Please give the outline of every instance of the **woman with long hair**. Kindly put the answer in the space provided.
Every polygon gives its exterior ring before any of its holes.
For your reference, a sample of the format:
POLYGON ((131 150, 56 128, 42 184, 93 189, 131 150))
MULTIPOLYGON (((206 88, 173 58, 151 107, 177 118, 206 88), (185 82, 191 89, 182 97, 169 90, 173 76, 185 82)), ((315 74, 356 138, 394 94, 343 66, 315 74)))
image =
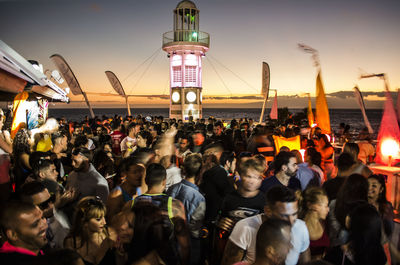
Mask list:
POLYGON ((329 215, 329 233, 332 246, 342 245, 347 241, 348 237, 348 231, 346 230, 345 221, 346 217, 349 213, 350 210, 353 203, 360 201, 367 202, 368 200, 368 183, 366 179, 362 175, 356 174, 351 174, 345 181, 338 192, 337 199, 331 201, 329 205, 330 210, 329 215))
POLYGON ((73 249, 80 254, 87 265, 94 264, 115 264, 115 257, 113 248, 116 240, 116 234, 113 229, 107 227, 105 218, 106 212, 106 207, 101 200, 94 197, 85 197, 79 201, 76 208, 73 225, 69 234, 64 241, 64 247, 73 249))
POLYGON ((13 169, 15 185, 17 191, 21 185, 25 182, 26 178, 32 171, 31 167, 29 163, 29 159, 31 152, 31 143, 30 134, 28 130, 23 128, 18 131, 13 140, 13 154, 14 160, 13 169))
POLYGON ((383 175, 374 175, 369 176, 368 181, 369 186, 368 195, 368 202, 376 208, 380 214, 382 219, 383 223, 384 230, 386 237, 390 238, 393 231, 394 225, 393 220, 394 216, 392 204, 387 200, 386 195, 386 186, 385 179, 383 175))
POLYGON ((321 154, 322 161, 321 165, 326 179, 331 179, 334 175, 334 169, 335 169, 333 161, 334 151, 334 149, 330 143, 326 135, 324 134, 319 134, 316 146, 317 151, 321 154))
POLYGON ((325 253, 330 244, 327 228, 326 222, 326 218, 329 212, 328 198, 325 192, 322 188, 318 187, 310 187, 305 190, 302 195, 301 206, 300 218, 304 220, 308 229, 310 238, 310 250, 312 259, 321 258, 325 253))
POLYGON ((328 254, 325 257, 326 260, 336 265, 382 265, 386 264, 387 260, 384 250, 381 244, 381 230, 382 224, 380 216, 375 207, 365 202, 358 202, 356 207, 350 212, 346 219, 346 226, 349 231, 349 239, 348 243, 336 247, 330 250, 328 254))
POLYGON ((394 213, 392 204, 387 200, 386 195, 386 186, 385 179, 384 175, 378 175, 372 174, 368 179, 369 188, 368 193, 368 202, 376 208, 381 216, 383 228, 382 241, 388 260, 390 260, 393 256, 393 258, 398 260, 400 254, 396 246, 391 243, 391 238, 394 228, 394 213))

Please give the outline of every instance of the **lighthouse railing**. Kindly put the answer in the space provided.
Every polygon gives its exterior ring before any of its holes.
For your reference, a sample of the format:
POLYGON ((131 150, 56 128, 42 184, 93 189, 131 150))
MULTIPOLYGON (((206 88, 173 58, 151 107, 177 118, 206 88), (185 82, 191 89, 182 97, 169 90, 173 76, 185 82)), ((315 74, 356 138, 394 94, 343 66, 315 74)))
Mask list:
POLYGON ((209 45, 210 37, 208 33, 200 31, 192 30, 178 30, 174 31, 170 31, 163 34, 163 46, 167 46, 173 44, 171 43, 180 42, 191 42, 200 44, 208 47, 209 45))

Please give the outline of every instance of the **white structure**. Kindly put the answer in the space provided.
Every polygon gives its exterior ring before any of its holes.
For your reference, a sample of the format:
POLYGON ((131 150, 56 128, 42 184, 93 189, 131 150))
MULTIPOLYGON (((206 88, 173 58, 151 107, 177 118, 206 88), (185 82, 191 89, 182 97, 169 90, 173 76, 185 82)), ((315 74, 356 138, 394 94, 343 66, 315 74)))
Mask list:
POLYGON ((191 115, 195 119, 202 117, 202 59, 209 47, 209 34, 204 32, 199 31, 199 11, 193 2, 185 0, 180 2, 174 11, 174 30, 163 34, 163 50, 167 52, 170 59, 170 106, 169 117, 179 119, 188 120, 191 115))

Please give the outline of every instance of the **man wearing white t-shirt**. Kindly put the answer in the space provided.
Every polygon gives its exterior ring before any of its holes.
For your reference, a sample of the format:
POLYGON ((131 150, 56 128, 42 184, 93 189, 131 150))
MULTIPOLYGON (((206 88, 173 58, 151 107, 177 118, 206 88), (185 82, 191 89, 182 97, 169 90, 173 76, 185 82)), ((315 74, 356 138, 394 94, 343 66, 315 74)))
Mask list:
POLYGON ((270 217, 278 218, 289 221, 292 225, 291 232, 291 240, 292 248, 287 256, 285 264, 290 265, 301 264, 310 261, 309 240, 309 236, 307 228, 305 224, 302 220, 297 219, 298 211, 298 201, 293 191, 286 187, 282 186, 275 186, 268 191, 266 195, 266 204, 264 208, 264 214, 260 214, 255 216, 243 219, 236 224, 230 236, 227 244, 225 248, 222 264, 224 265, 233 264, 239 261, 244 260, 252 264, 255 259, 255 249, 257 232, 262 223, 270 217))
POLYGON ((137 124, 133 122, 128 125, 128 136, 125 137, 120 144, 121 148, 122 155, 124 158, 127 157, 135 150, 137 142, 137 138, 136 140, 137 135, 140 131, 140 124, 137 124))

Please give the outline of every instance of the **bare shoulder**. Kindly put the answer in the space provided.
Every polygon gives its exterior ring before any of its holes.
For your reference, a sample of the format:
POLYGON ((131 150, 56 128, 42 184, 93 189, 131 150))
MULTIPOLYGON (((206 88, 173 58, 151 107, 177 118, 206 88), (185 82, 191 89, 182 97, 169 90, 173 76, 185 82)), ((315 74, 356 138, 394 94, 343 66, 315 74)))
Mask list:
POLYGON ((109 199, 113 199, 118 197, 122 195, 122 193, 120 189, 114 189, 110 192, 109 197, 109 199))

